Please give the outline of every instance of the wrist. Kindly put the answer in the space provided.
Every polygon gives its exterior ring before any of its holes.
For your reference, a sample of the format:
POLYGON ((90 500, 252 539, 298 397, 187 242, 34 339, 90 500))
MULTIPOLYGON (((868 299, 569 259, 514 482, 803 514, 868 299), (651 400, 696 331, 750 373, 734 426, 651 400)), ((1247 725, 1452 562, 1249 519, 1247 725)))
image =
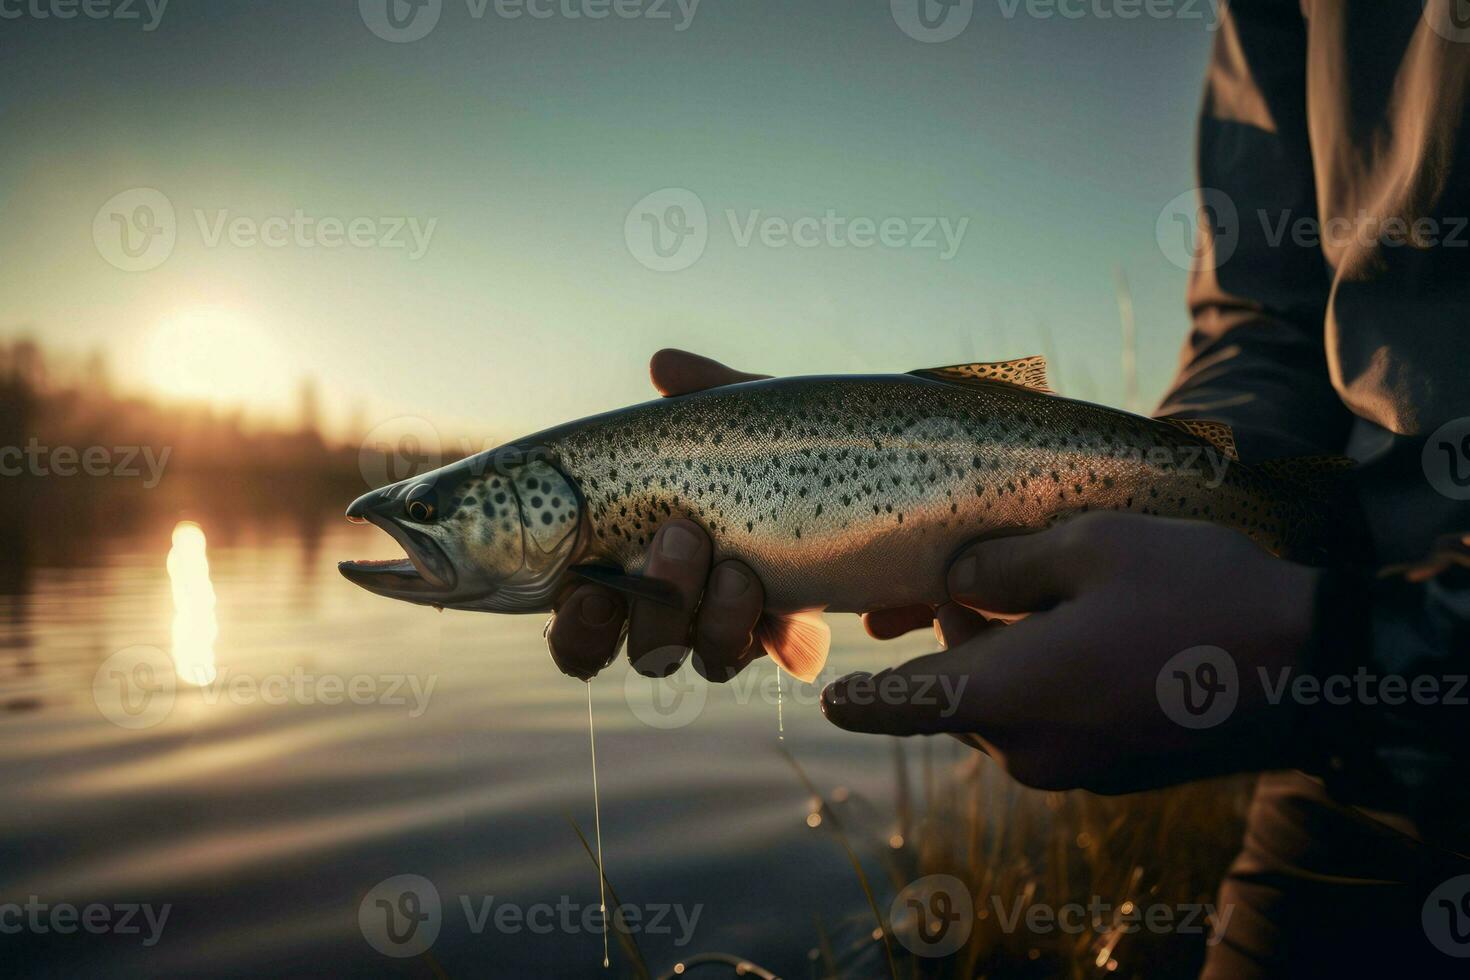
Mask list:
MULTIPOLYGON (((1333 678, 1350 678, 1365 664, 1371 645, 1369 578, 1358 569, 1315 570, 1316 579, 1310 606, 1310 627, 1299 654, 1299 672, 1322 684, 1333 678)), ((1321 698, 1294 707, 1294 727, 1304 757, 1297 763, 1302 769, 1322 776, 1357 767, 1355 761, 1371 750, 1363 743, 1364 726, 1358 714, 1362 706, 1321 698)))

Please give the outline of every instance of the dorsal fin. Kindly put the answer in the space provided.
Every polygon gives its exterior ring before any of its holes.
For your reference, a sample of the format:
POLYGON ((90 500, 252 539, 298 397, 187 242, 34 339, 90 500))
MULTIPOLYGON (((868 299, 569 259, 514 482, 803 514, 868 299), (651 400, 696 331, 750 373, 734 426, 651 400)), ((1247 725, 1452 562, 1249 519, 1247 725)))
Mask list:
POLYGON ((1159 420, 1212 445, 1232 461, 1240 461, 1232 428, 1226 423, 1208 420, 1164 418, 1159 420))
POLYGON ((1318 455, 1314 456, 1278 458, 1259 463, 1259 470, 1274 478, 1290 482, 1309 482, 1334 479, 1359 465, 1355 459, 1338 455, 1318 455))
POLYGON ((978 382, 985 383, 1001 382, 1045 393, 1052 393, 1047 377, 1047 366, 1044 356, 1038 355, 1029 357, 999 362, 981 362, 912 371, 910 375, 961 384, 978 382))

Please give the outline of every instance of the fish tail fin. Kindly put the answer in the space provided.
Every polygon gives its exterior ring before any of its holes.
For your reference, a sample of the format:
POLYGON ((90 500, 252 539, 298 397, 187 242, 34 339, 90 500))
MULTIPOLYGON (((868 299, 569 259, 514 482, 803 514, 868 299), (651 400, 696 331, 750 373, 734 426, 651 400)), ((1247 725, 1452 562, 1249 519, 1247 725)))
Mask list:
POLYGON ((773 660, 795 677, 806 683, 814 681, 825 664, 831 646, 831 631, 820 611, 805 611, 791 614, 767 614, 762 616, 756 630, 757 637, 773 660))

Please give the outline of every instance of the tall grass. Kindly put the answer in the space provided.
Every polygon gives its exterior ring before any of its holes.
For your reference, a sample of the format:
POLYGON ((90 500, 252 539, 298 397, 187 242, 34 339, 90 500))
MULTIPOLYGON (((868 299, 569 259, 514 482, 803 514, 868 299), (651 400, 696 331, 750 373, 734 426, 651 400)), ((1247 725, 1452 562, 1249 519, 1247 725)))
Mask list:
MULTIPOLYGON (((840 791, 813 801, 819 811, 848 817, 840 823, 851 847, 879 862, 892 888, 878 903, 882 910, 907 884, 929 875, 950 875, 964 883, 974 906, 969 938, 957 952, 939 959, 917 956, 895 941, 899 962, 892 970, 899 977, 1193 977, 1203 962, 1207 932, 1139 929, 1127 916, 1136 909, 1212 904, 1219 879, 1240 845, 1249 779, 1218 780, 1123 797, 1033 791, 1018 785, 982 754, 925 739, 916 776, 911 776, 907 749, 896 749, 897 806, 887 821, 877 819, 870 803, 840 791), (1088 914, 1072 928, 1029 928, 1023 913, 1035 905, 1056 909, 1068 904, 1105 909, 1102 915, 1088 914), (866 840, 853 836, 857 826, 867 829, 866 840)), ((889 976, 870 920, 850 924, 848 945, 836 947, 828 937, 812 958, 815 976, 889 976)), ((895 923, 884 921, 883 930, 891 935, 895 923)))

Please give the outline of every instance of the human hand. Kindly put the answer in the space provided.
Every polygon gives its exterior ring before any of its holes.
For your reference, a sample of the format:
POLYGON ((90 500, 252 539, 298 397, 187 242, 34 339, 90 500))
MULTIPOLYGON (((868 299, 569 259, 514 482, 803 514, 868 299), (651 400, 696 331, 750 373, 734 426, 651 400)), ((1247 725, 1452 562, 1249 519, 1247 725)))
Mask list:
MULTIPOLYGON (((629 604, 620 593, 596 584, 579 584, 561 597, 547 638, 553 660, 564 673, 587 680, 612 662, 626 626, 629 657, 635 669, 648 676, 665 676, 675 671, 688 653, 692 636, 695 668, 709 680, 725 682, 765 653, 753 634, 763 606, 762 584, 748 566, 737 560, 725 560, 711 568, 712 545, 705 531, 693 521, 679 519, 662 525, 653 539, 645 575, 671 583, 682 600, 678 609, 638 599, 629 604)), ((767 377, 740 372, 702 356, 667 348, 652 356, 649 373, 656 389, 666 397, 767 377)))
POLYGON ((952 611, 956 629, 947 651, 920 657, 875 675, 851 674, 824 689, 821 706, 829 719, 846 730, 901 735, 947 732, 970 736, 1022 783, 1042 788, 1125 792, 1218 774, 1291 765, 1291 727, 1287 710, 1271 706, 1257 677, 1293 665, 1310 636, 1318 571, 1274 558, 1238 533, 1212 524, 1129 514, 1092 513, 1040 532, 995 539, 971 546, 950 566, 949 591, 960 604, 991 616, 1031 615, 1001 629, 952 611), (1189 728, 1172 720, 1161 699, 1174 677, 1160 681, 1161 670, 1179 653, 1202 645, 1224 649, 1235 667, 1210 681, 1232 683, 1238 700, 1228 716, 1210 727, 1189 728))

